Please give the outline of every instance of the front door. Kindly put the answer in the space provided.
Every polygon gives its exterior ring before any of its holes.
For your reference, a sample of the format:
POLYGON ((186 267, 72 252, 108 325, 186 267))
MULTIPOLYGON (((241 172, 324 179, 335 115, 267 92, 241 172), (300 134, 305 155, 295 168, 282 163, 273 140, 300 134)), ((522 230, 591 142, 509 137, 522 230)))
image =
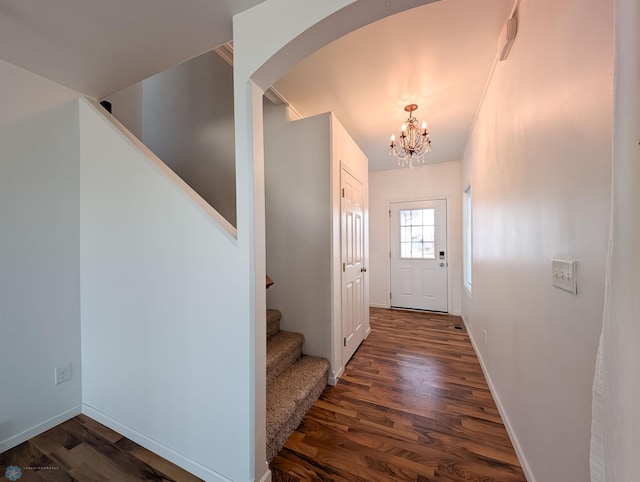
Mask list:
POLYGON ((364 266, 363 205, 364 197, 363 184, 343 168, 341 174, 341 240, 342 282, 342 312, 343 360, 345 364, 349 360, 364 338, 364 266))
POLYGON ((391 299, 389 304, 393 307, 443 312, 448 312, 448 284, 447 280, 448 262, 446 234, 446 200, 391 203, 390 210, 391 248, 390 252, 391 266, 391 299))

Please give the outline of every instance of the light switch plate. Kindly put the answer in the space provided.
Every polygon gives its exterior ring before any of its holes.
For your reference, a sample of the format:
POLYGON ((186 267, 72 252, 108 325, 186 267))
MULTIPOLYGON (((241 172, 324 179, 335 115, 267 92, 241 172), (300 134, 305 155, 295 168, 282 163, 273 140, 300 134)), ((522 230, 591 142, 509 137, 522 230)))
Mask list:
POLYGON ((576 265, 575 261, 552 259, 552 272, 553 286, 570 292, 577 295, 576 265))

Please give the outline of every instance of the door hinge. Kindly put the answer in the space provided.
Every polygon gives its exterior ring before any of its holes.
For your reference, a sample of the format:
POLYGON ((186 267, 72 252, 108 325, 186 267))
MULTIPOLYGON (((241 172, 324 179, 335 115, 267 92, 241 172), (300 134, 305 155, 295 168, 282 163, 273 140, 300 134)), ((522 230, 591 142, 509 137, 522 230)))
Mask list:
POLYGON ((389 210, 389 218, 391 218, 391 210, 389 210))
POLYGON ((342 263, 342 269, 344 273, 346 270, 346 263, 342 263))
POLYGON ((389 252, 389 257, 391 260, 391 252, 389 252))
POLYGON ((344 199, 345 195, 345 190, 346 189, 342 188, 342 196, 344 199))
POLYGON ((390 300, 392 298, 392 294, 390 291, 390 300))
POLYGON ((347 344, 347 340, 346 337, 344 338, 343 339, 343 345, 345 348, 347 344))

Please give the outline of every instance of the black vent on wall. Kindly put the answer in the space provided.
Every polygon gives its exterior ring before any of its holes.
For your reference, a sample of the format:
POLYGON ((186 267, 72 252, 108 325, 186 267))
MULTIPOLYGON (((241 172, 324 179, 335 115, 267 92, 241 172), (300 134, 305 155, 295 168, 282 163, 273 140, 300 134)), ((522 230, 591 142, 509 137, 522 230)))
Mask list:
POLYGON ((112 106, 111 102, 102 100, 100 103, 100 105, 101 105, 110 113, 112 113, 112 106))

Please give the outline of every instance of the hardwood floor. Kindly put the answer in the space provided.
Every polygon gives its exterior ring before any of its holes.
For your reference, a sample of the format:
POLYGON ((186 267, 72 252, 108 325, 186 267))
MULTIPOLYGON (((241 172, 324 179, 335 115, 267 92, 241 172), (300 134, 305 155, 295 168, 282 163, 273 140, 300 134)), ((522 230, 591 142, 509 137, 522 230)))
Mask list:
POLYGON ((10 450, 0 454, 0 480, 7 480, 4 476, 8 467, 13 466, 20 468, 19 482, 63 482, 75 481, 82 482, 115 481, 119 482, 140 481, 164 481, 193 482, 202 480, 84 415, 80 415, 51 429, 10 450))
MULTIPOLYGON (((499 415, 466 332, 455 328, 461 319, 452 316, 373 308, 371 312, 372 331, 350 362, 337 386, 327 388, 271 464, 274 481, 344 481, 373 482, 377 481, 520 482, 526 481, 499 415)), ((21 467, 20 482, 77 481, 166 481, 193 482, 199 479, 88 417, 80 415, 0 455, 0 481, 8 466, 21 467)))
POLYGON ((337 386, 327 388, 271 464, 274 481, 314 480, 319 481, 426 481, 505 482, 526 481, 487 385, 466 331, 454 328, 454 324, 462 324, 459 317, 445 315, 371 308, 371 333, 348 364, 337 386))

